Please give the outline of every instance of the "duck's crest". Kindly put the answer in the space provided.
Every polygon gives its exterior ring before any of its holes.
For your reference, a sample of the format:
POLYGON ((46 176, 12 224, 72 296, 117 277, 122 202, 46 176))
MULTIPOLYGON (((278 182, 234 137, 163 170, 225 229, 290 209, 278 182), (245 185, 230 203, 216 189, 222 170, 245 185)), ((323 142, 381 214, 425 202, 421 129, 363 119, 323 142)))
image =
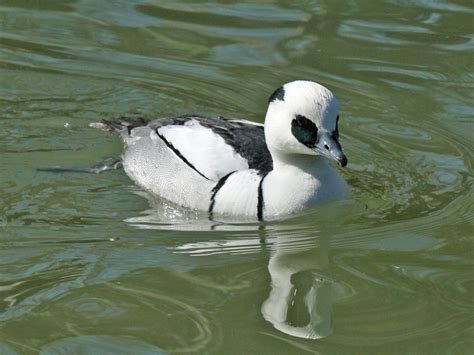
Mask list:
POLYGON ((282 86, 273 92, 269 99, 269 103, 270 103, 276 100, 284 101, 285 91, 284 87, 282 86))

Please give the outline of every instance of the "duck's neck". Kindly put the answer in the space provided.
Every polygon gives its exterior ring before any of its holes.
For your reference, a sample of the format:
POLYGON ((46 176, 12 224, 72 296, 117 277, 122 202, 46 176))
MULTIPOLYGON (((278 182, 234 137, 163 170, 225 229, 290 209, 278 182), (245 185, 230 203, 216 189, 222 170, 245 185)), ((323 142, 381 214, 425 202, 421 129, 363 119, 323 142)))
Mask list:
POLYGON ((313 175, 326 168, 327 164, 324 157, 318 155, 314 156, 310 155, 292 154, 283 153, 276 151, 271 152, 273 161, 273 170, 276 172, 292 170, 298 170, 302 172, 313 175))

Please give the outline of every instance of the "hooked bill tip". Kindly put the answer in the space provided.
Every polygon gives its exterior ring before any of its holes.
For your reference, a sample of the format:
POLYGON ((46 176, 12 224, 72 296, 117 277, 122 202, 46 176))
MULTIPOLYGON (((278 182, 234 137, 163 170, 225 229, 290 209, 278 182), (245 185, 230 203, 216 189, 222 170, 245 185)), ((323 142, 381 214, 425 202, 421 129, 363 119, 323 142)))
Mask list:
POLYGON ((346 156, 342 156, 342 157, 339 161, 339 163, 341 167, 345 167, 347 165, 348 161, 346 156))

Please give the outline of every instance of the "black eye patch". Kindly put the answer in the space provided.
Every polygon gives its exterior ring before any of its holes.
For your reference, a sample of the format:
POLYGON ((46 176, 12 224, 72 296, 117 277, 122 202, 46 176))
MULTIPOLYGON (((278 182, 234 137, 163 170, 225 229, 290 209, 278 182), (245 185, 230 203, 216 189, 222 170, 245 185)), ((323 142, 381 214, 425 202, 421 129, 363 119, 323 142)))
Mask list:
POLYGON ((292 121, 291 125, 291 129, 292 133, 299 142, 310 148, 314 148, 317 140, 317 134, 318 130, 316 126, 312 121, 305 117, 301 115, 297 115, 292 121))

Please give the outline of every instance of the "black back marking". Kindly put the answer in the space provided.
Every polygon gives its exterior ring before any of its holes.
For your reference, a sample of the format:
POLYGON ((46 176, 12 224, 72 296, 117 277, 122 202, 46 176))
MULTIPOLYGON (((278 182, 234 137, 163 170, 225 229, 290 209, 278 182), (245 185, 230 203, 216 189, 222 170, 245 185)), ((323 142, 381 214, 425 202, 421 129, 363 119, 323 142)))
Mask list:
POLYGON ((334 136, 338 141, 339 137, 338 124, 339 118, 339 114, 336 119, 336 126, 334 134, 334 136))
POLYGON ((251 125, 243 123, 223 121, 228 123, 221 128, 220 124, 214 125, 208 127, 215 133, 222 137, 226 143, 232 147, 238 154, 247 160, 250 169, 254 169, 258 171, 261 176, 273 169, 273 162, 265 141, 264 130, 262 126, 251 125))
POLYGON ((304 116, 298 114, 292 121, 291 125, 291 129, 292 133, 299 142, 310 148, 314 148, 317 140, 317 136, 318 130, 314 122, 313 122, 304 116))
POLYGON ((283 86, 273 92, 269 99, 269 103, 274 101, 277 100, 284 101, 285 91, 283 86))
POLYGON ((258 186, 258 191, 257 210, 257 217, 259 221, 262 221, 263 219, 264 199, 263 194, 263 182, 266 176, 266 173, 261 179, 258 186))
POLYGON ((158 129, 155 130, 156 132, 160 139, 161 138, 168 148, 172 150, 182 161, 199 174, 207 180, 211 180, 208 178, 194 167, 194 165, 189 162, 181 153, 181 152, 172 145, 164 136, 159 133, 158 129))
POLYGON ((215 198, 220 189, 223 187, 227 180, 235 171, 229 173, 221 178, 219 180, 216 185, 215 185, 211 191, 212 193, 210 201, 209 210, 208 208, 209 217, 212 221, 213 214, 213 210, 215 203, 215 198))

